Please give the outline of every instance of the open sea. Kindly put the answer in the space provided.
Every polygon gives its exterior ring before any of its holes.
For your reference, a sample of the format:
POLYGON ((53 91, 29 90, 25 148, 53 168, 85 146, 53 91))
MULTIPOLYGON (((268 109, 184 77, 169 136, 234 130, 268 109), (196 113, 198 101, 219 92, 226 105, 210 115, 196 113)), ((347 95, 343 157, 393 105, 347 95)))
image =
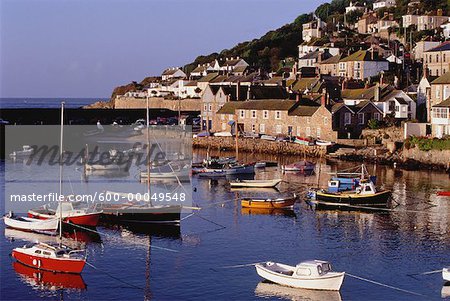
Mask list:
MULTIPOLYGON (((435 195, 438 190, 450 190, 450 175, 437 171, 405 171, 386 166, 367 165, 369 172, 376 175, 384 187, 393 190, 394 199, 399 205, 394 212, 374 213, 311 210, 303 201, 297 204, 293 212, 265 212, 241 209, 238 199, 244 196, 257 196, 266 197, 295 192, 302 195, 309 186, 326 185, 328 172, 353 167, 354 163, 336 161, 322 162, 315 167, 321 169, 321 177, 314 175, 281 174, 277 166, 259 170, 254 177, 258 179, 284 178, 278 191, 230 191, 226 178, 213 181, 193 176, 194 204, 202 208, 199 212, 182 220, 180 227, 159 227, 140 229, 105 225, 97 227, 98 235, 88 232, 74 233, 68 241, 77 241, 86 246, 90 265, 86 266, 81 276, 69 275, 63 278, 48 272, 39 272, 16 263, 9 255, 13 248, 38 239, 53 240, 39 235, 6 229, 2 223, 0 227, 1 267, 1 300, 273 300, 450 300, 450 287, 444 284, 440 273, 418 274, 438 270, 450 265, 450 198, 435 195), (233 268, 226 267, 270 260, 293 265, 308 258, 329 260, 336 271, 343 271, 381 284, 376 284, 346 276, 340 292, 311 291, 287 288, 262 281, 252 266, 233 268)), ((78 192, 89 191, 91 185, 114 185, 119 181, 137 182, 136 171, 118 177, 90 176, 88 183, 82 182, 78 170, 66 168, 66 189, 78 192)), ((30 169, 22 163, 6 160, 0 166, 3 179, 5 166, 9 172, 7 183, 30 169)), ((243 160, 249 162, 263 159, 289 163, 299 158, 243 154, 243 160)), ((201 160, 206 154, 201 151, 194 151, 194 161, 201 160)), ((38 180, 34 185, 41 185, 38 180)))
POLYGON ((77 108, 94 103, 98 101, 106 101, 110 98, 0 98, 0 109, 34 108, 60 108, 62 100, 64 100, 66 104, 66 108, 77 108))

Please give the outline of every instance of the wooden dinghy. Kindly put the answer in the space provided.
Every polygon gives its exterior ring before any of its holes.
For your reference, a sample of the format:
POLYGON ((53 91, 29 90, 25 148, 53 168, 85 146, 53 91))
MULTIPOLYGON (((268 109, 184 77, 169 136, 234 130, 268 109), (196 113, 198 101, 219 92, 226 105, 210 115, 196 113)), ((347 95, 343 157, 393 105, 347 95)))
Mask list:
POLYGON ((230 187, 233 188, 239 187, 248 188, 271 188, 276 186, 283 180, 281 179, 275 179, 271 180, 238 180, 231 182, 230 183, 230 187))
POLYGON ((295 194, 294 196, 289 198, 265 199, 253 199, 247 198, 241 199, 241 206, 244 208, 254 208, 267 209, 271 209, 280 208, 278 209, 290 208, 294 205, 297 198, 295 194))
POLYGON ((10 228, 26 231, 39 232, 55 232, 58 228, 58 224, 59 220, 56 218, 45 220, 38 219, 25 217, 18 217, 16 216, 11 212, 4 217, 4 221, 6 226, 10 228))

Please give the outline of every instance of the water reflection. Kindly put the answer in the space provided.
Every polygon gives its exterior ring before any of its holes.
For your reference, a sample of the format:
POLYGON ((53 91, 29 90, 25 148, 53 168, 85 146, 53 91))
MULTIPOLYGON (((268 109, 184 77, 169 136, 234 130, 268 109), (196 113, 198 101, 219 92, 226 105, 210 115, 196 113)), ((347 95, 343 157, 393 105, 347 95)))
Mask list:
POLYGON ((265 281, 261 281, 255 288, 255 294, 257 297, 270 298, 270 297, 279 299, 279 298, 287 300, 298 301, 302 300, 315 301, 342 301, 341 294, 337 291, 327 291, 309 290, 282 286, 277 284, 265 281))
POLYGON ((47 291, 55 291, 67 289, 70 290, 86 290, 86 285, 81 275, 79 274, 60 273, 56 273, 49 271, 45 271, 36 269, 22 264, 18 262, 13 262, 13 267, 16 273, 21 277, 22 281, 31 286, 35 289, 47 291))

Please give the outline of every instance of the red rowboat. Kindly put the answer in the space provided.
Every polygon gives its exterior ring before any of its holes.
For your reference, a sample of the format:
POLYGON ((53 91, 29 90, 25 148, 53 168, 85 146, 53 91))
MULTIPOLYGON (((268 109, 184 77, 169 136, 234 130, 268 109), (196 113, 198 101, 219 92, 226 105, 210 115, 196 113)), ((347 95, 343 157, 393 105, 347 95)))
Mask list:
POLYGON ((78 204, 71 202, 63 202, 59 206, 56 210, 45 207, 46 206, 35 209, 29 210, 27 215, 31 218, 40 219, 48 219, 55 218, 56 214, 59 214, 60 210, 60 206, 62 205, 62 216, 64 222, 78 225, 94 227, 98 226, 99 219, 103 211, 95 211, 90 209, 84 208, 79 208, 73 206, 78 204))
POLYGON ((16 273, 18 273, 27 283, 36 288, 41 288, 43 287, 50 290, 67 289, 86 290, 86 285, 81 275, 79 274, 57 273, 52 272, 48 271, 39 270, 24 265, 18 262, 13 262, 13 267, 16 273))
POLYGON ((450 191, 440 191, 436 193, 438 194, 436 195, 441 196, 450 196, 450 191))
POLYGON ((19 262, 27 266, 43 270, 55 272, 80 274, 85 266, 86 260, 85 256, 80 253, 83 251, 77 250, 73 250, 66 246, 52 245, 44 243, 38 243, 30 245, 26 245, 22 247, 14 248, 12 252, 12 257, 16 259, 19 262))

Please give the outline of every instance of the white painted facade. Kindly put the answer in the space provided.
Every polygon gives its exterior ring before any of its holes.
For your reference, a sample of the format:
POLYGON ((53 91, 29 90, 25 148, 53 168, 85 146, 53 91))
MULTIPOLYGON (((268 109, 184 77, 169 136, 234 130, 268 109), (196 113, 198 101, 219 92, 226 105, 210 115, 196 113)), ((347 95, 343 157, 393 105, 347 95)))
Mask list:
POLYGON ((377 107, 383 112, 383 117, 385 117, 393 112, 395 113, 394 117, 398 119, 416 119, 416 104, 412 98, 407 95, 404 91, 400 90, 394 90, 386 96, 380 101, 374 102, 377 107), (406 104, 400 102, 395 98, 401 98, 406 101, 406 104))
POLYGON ((375 10, 383 8, 395 7, 396 5, 396 4, 395 0, 378 0, 373 3, 373 9, 375 10))
POLYGON ((326 27, 326 23, 322 21, 319 18, 317 19, 307 23, 303 24, 302 36, 303 40, 307 42, 311 41, 312 38, 321 38, 322 36, 322 30, 326 27))
POLYGON ((434 106, 432 109, 432 117, 431 119, 433 136, 439 138, 443 138, 444 135, 450 135, 450 108, 448 107, 442 107, 434 106))

